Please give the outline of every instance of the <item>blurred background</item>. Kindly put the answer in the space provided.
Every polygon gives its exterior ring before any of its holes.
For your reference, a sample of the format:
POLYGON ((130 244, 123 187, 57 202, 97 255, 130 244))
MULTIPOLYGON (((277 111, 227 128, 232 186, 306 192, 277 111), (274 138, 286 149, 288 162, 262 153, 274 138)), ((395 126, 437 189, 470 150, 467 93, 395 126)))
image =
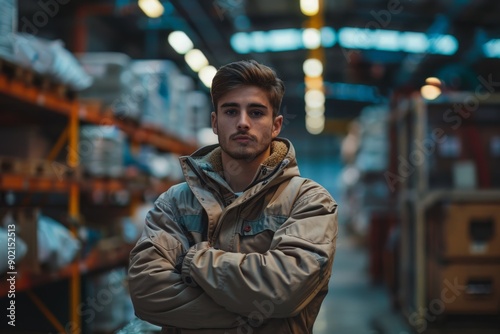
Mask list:
POLYGON ((210 82, 217 68, 233 60, 254 59, 275 69, 287 86, 283 104, 284 128, 281 134, 295 144, 301 173, 327 187, 339 204, 340 232, 330 288, 315 325, 315 333, 396 334, 423 333, 483 334, 500 333, 500 67, 500 2, 492 0, 138 0, 50 0, 28 1, 0 0, 0 239, 0 299, 4 315, 0 324, 2 333, 156 333, 160 329, 135 318, 125 282, 129 252, 140 235, 145 215, 158 195, 183 179, 177 159, 214 140, 210 127, 210 82))

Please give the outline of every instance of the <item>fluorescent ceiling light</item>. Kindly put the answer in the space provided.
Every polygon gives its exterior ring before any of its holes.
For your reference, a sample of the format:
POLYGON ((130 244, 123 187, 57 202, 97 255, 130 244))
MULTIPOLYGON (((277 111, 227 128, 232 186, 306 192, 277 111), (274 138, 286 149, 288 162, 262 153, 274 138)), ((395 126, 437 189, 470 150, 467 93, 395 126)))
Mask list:
POLYGON ((302 37, 302 41, 304 45, 307 49, 316 49, 321 46, 321 35, 319 30, 314 28, 308 28, 303 30, 302 37))
POLYGON ((253 48, 256 52, 266 52, 268 48, 267 47, 267 32, 260 31, 256 31, 252 34, 252 38, 253 48))
POLYGON ((265 52, 270 51, 275 52, 296 50, 303 48, 302 38, 302 34, 301 30, 295 29, 276 29, 278 30, 264 31, 257 31, 248 33, 242 32, 235 33, 231 38, 230 41, 232 47, 237 53, 244 54, 252 52, 265 52))
POLYGON ((171 33, 170 33, 168 37, 168 41, 171 46, 176 52, 180 54, 184 54, 193 49, 193 44, 190 38, 182 31, 175 31, 171 33))
POLYGON ((319 90, 313 89, 312 90, 308 90, 305 94, 305 99, 306 107, 317 108, 318 108, 324 105, 325 101, 325 96, 323 92, 319 90))
POLYGON ((354 28, 346 27, 340 29, 338 35, 339 39, 339 43, 342 47, 356 49, 360 48, 364 48, 370 43, 369 39, 364 30, 359 28, 354 28))
POLYGON ((323 105, 319 107, 311 107, 307 106, 305 107, 306 115, 308 115, 312 117, 318 117, 325 114, 325 106, 323 105))
POLYGON ((425 85, 421 87, 421 93, 422 97, 428 100, 433 100, 437 98, 441 93, 441 89, 440 88, 433 85, 425 85))
POLYGON ((335 45, 336 40, 336 36, 335 31, 333 28, 329 27, 323 27, 320 29, 321 35, 321 45, 324 47, 331 47, 335 45))
POLYGON ((440 86, 441 84, 441 80, 435 77, 428 77, 425 81, 426 84, 431 85, 440 86))
POLYGON ((319 134, 324 130, 325 122, 325 115, 315 116, 306 115, 306 128, 309 133, 314 134, 314 135, 319 134))
POLYGON ((313 58, 308 58, 310 59, 305 60, 303 64, 303 70, 305 75, 311 77, 318 77, 322 75, 323 71, 323 65, 320 60, 313 58))
POLYGON ((500 58, 500 39, 491 39, 490 41, 486 42, 483 46, 483 51, 486 56, 486 57, 495 58, 500 58))
POLYGON ((250 53, 252 49, 252 44, 250 34, 248 34, 243 32, 239 32, 234 34, 233 34, 230 39, 230 43, 233 49, 236 53, 243 54, 250 53))
POLYGON ((429 51, 436 54, 447 55, 454 55, 458 48, 458 42, 454 36, 448 35, 438 35, 430 38, 431 47, 429 51))
POLYGON ((384 31, 379 29, 378 34, 379 35, 384 35, 377 38, 376 39, 375 47, 377 50, 388 51, 399 51, 400 49, 399 31, 389 30, 384 31))
POLYGON ((319 13, 319 0, 300 0, 300 8, 302 13, 307 16, 313 16, 319 13))
POLYGON ((142 11, 149 17, 153 18, 157 18, 161 16, 164 12, 164 8, 162 4, 157 0, 138 0, 138 4, 142 11))
POLYGON ((401 32, 399 40, 401 51, 412 53, 425 53, 429 46, 429 42, 427 37, 425 33, 411 32, 401 32))
POLYGON ((217 71, 215 67, 210 65, 204 67, 199 71, 198 75, 200 79, 205 86, 209 88, 211 87, 212 81, 217 71))
POLYGON ((349 27, 339 29, 339 43, 343 48, 360 49, 372 49, 384 51, 403 51, 413 53, 417 53, 430 52, 435 54, 452 55, 458 50, 458 43, 455 37, 450 35, 438 34, 430 36, 430 37, 423 33, 419 33, 403 32, 390 30, 353 28, 349 27))
POLYGON ((275 52, 280 51, 293 50, 302 49, 302 36, 299 30, 295 29, 280 29, 278 30, 273 30, 268 32, 266 37, 268 44, 268 49, 275 52))
MULTIPOLYGON (((340 47, 349 49, 372 50, 395 52, 420 53, 429 53, 445 55, 454 55, 458 49, 458 40, 452 35, 437 34, 429 36, 424 33, 377 29, 369 29, 350 27, 341 28, 337 34, 332 27, 323 27, 319 30, 311 28, 305 29, 283 29, 266 31, 240 32, 232 35, 230 42, 232 47, 237 53, 244 54, 255 52, 277 52, 304 49, 315 49, 321 46, 326 47, 333 47, 338 40, 340 47)), ((484 45, 483 50, 488 57, 500 57, 500 40, 492 40, 484 45)))
POLYGON ((184 58, 186 62, 193 71, 196 72, 200 71, 201 69, 209 64, 207 59, 203 53, 198 49, 192 49, 186 53, 184 58))

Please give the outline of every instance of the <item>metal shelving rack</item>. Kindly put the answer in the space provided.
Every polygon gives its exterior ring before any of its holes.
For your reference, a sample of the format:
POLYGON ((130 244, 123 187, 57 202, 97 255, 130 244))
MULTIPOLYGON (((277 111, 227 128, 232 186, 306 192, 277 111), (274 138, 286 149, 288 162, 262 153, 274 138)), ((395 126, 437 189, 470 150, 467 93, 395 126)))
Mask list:
MULTIPOLYGON (((85 103, 65 96, 56 90, 46 89, 26 81, 23 73, 27 70, 0 60, 0 102, 8 100, 5 105, 13 102, 27 109, 33 109, 45 115, 56 114, 67 120, 67 125, 48 157, 48 162, 57 155, 64 145, 68 145, 68 154, 65 168, 75 171, 79 170, 79 128, 81 123, 102 124, 102 120, 106 118, 106 124, 116 126, 128 135, 133 143, 148 143, 162 150, 180 154, 188 154, 196 149, 196 144, 186 142, 168 134, 141 128, 140 126, 115 117, 111 110, 102 110, 99 101, 85 103), (5 70, 6 66, 10 69, 9 74, 5 70)), ((39 276, 35 280, 28 275, 22 275, 16 282, 17 291, 26 293, 41 312, 57 331, 63 333, 69 331, 74 334, 81 333, 82 323, 78 308, 81 303, 81 275, 96 270, 100 270, 126 263, 130 247, 125 247, 112 259, 102 260, 97 252, 92 252, 85 258, 77 258, 68 266, 44 278, 39 276), (60 279, 69 279, 69 326, 64 326, 43 302, 31 289, 38 286, 60 279)), ((56 178, 52 175, 29 175, 15 170, 9 171, 2 170, 0 174, 0 192, 8 191, 54 193, 68 193, 67 210, 72 233, 76 234, 80 218, 80 192, 95 188, 104 189, 110 192, 127 188, 128 184, 120 180, 106 180, 92 179, 83 181, 77 172, 68 177, 56 178)), ((8 288, 3 281, 0 285, 0 297, 7 294, 8 288)), ((138 194, 134 193, 130 205, 132 211, 135 205, 134 200, 138 194)), ((8 109, 2 111, 8 114, 8 109)))
MULTIPOLYGON (((426 315, 420 312, 429 307, 427 297, 427 266, 426 262, 428 257, 426 242, 426 214, 431 207, 437 204, 448 202, 469 202, 473 203, 490 202, 500 202, 500 189, 496 188, 468 189, 439 188, 429 183, 430 174, 428 160, 423 163, 414 165, 415 170, 398 185, 398 195, 401 218, 401 256, 399 272, 400 281, 399 298, 403 306, 402 310, 405 315, 414 319, 423 319, 426 315)), ((466 101, 475 93, 464 92, 458 93, 445 94, 435 101, 426 101, 418 94, 399 100, 394 110, 397 135, 398 140, 396 144, 398 157, 408 158, 414 147, 415 141, 423 141, 429 131, 429 109, 436 106, 449 106, 466 101)), ((500 94, 492 94, 487 98, 482 97, 481 106, 500 106, 500 94)))

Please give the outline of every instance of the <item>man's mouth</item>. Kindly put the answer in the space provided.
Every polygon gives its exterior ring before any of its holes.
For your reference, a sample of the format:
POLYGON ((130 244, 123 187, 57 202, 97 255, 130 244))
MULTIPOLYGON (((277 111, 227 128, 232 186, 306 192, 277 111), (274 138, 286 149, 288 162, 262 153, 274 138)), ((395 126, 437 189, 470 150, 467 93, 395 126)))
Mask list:
POLYGON ((233 137, 233 140, 240 142, 248 142, 253 140, 253 138, 251 136, 247 135, 237 135, 233 137))

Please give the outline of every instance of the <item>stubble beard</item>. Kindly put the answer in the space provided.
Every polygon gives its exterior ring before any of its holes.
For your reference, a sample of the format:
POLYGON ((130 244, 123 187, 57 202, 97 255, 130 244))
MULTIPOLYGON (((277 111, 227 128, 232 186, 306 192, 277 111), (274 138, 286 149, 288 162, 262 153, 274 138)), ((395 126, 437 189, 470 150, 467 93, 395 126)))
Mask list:
POLYGON ((250 162, 262 154, 266 151, 267 147, 265 147, 265 148, 259 151, 255 152, 247 152, 246 153, 245 148, 241 148, 236 151, 232 151, 224 150, 227 155, 234 160, 239 161, 250 162))

